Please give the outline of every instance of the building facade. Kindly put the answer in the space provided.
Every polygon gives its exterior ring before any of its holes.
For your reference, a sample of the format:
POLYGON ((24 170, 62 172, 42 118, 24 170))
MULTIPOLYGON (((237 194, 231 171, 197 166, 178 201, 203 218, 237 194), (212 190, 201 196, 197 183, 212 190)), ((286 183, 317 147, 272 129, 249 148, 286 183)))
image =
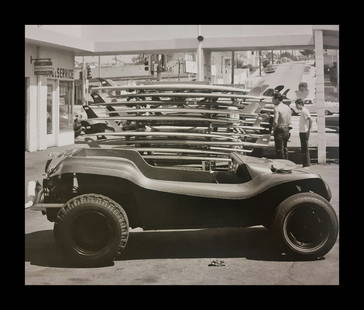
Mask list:
POLYGON ((25 150, 30 151, 43 150, 49 147, 66 145, 74 143, 73 120, 74 90, 74 77, 73 73, 74 65, 74 56, 73 52, 57 48, 42 46, 25 43, 25 102, 26 116, 25 123, 26 141, 25 150), (37 75, 35 70, 36 59, 49 59, 52 63, 53 71, 47 75, 37 75))
MULTIPOLYGON (((73 67, 73 56, 131 55, 140 53, 151 54, 184 53, 196 53, 196 78, 198 82, 211 82, 213 70, 211 63, 211 56, 213 52, 290 50, 315 49, 316 77, 316 103, 319 108, 318 127, 319 136, 318 151, 318 163, 324 163, 326 158, 324 100, 324 49, 336 49, 338 56, 339 42, 339 25, 147 25, 89 25, 25 25, 25 39, 26 47, 25 66, 26 118, 26 149, 31 150, 44 149, 49 146, 73 143, 73 135, 70 116, 73 108, 72 84, 74 80, 69 73, 73 67), (45 57, 51 59, 53 63, 54 71, 49 76, 35 75, 33 63, 30 59, 32 55, 39 58, 45 57)), ((339 71, 339 57, 337 56, 337 71, 339 71)), ((339 73, 336 80, 339 85, 339 73)), ((230 61, 226 60, 227 66, 230 61)))

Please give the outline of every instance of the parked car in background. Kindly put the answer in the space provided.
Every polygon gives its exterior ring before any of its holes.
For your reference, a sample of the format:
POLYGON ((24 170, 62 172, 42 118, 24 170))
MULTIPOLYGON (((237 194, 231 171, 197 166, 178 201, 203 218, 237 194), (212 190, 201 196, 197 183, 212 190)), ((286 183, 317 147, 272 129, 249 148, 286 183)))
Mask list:
POLYGON ((275 71, 275 70, 272 64, 269 64, 265 67, 264 72, 267 73, 274 73, 275 71))
POLYGON ((332 129, 336 131, 337 132, 339 132, 339 114, 334 114, 330 115, 326 115, 325 117, 325 120, 326 128, 332 129))

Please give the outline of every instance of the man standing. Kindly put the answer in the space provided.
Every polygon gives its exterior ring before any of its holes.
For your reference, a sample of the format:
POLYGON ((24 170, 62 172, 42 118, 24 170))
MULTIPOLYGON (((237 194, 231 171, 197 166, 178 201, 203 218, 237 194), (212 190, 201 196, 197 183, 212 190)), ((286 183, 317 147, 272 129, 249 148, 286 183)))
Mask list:
POLYGON ((287 143, 290 135, 289 131, 291 127, 291 109, 287 105, 282 103, 283 98, 281 94, 275 93, 272 98, 272 101, 275 106, 274 113, 273 127, 275 146, 277 158, 284 159, 288 159, 288 154, 287 143))
POLYGON ((304 107, 304 103, 302 99, 298 99, 295 101, 296 107, 300 112, 299 127, 299 133, 301 145, 302 161, 303 167, 311 166, 310 165, 310 156, 308 146, 308 144, 310 132, 312 125, 312 119, 309 112, 307 108, 304 107))

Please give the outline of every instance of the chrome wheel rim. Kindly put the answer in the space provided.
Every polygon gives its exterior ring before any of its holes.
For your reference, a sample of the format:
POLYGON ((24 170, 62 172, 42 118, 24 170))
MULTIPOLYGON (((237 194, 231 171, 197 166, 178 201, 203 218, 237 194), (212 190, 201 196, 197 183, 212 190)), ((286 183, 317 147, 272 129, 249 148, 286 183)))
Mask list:
POLYGON ((286 241, 290 247, 299 252, 310 253, 319 250, 328 240, 330 232, 330 219, 328 213, 320 206, 313 204, 302 204, 297 206, 288 213, 284 220, 283 229, 284 236, 286 241))

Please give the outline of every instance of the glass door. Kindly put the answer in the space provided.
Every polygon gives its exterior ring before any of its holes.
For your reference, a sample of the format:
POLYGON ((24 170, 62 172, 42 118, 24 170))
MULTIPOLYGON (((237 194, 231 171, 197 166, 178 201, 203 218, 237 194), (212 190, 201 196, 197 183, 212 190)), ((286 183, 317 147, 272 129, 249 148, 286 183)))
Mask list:
POLYGON ((56 145, 57 123, 57 119, 56 98, 56 89, 57 85, 56 81, 52 80, 47 80, 47 147, 54 146, 56 145))
POLYGON ((60 133, 66 132, 73 131, 73 81, 60 81, 59 84, 59 129, 60 133))
POLYGON ((28 146, 29 140, 29 133, 28 135, 29 129, 28 118, 28 114, 29 106, 28 108, 29 102, 28 90, 29 88, 29 78, 25 77, 25 139, 25 149, 26 151, 28 146))

